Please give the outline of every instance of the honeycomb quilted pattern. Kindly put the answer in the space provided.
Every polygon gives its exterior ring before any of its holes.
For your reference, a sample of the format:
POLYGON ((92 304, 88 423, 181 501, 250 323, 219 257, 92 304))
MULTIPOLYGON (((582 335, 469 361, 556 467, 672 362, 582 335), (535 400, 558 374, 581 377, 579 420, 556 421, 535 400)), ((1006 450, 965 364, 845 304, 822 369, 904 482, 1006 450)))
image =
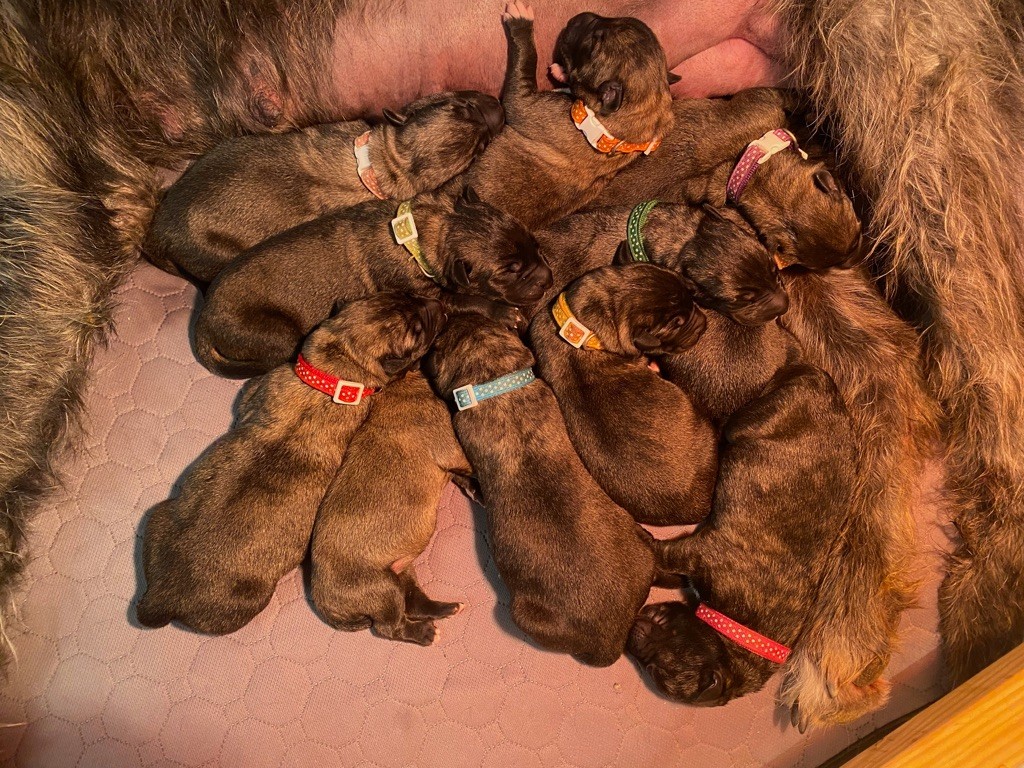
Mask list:
MULTIPOLYGON (((168 496, 190 462, 229 425, 238 383, 215 378, 195 363, 187 334, 197 295, 190 286, 147 265, 140 266, 121 292, 116 337, 96 358, 87 404, 89 434, 81 454, 66 463, 66 485, 33 522, 31 556, 19 620, 7 628, 19 657, 0 696, 0 762, 20 767, 260 766, 580 766, 813 766, 887 721, 938 696, 935 590, 939 565, 937 544, 930 545, 927 582, 918 607, 906 615, 902 650, 892 666, 897 685, 888 708, 848 727, 816 730, 801 737, 774 708, 775 681, 758 694, 710 711, 667 703, 647 687, 627 658, 599 671, 529 645, 511 626, 475 510, 452 486, 445 494, 434 540, 418 564, 419 579, 430 596, 467 603, 466 611, 441 623, 441 639, 430 649, 388 642, 368 634, 334 632, 314 616, 299 572, 284 578, 268 610, 231 637, 209 638, 174 627, 146 631, 134 623, 132 604, 138 590, 140 526, 149 507, 168 496)), ((934 506, 921 504, 922 526, 932 542, 940 541, 934 506)))

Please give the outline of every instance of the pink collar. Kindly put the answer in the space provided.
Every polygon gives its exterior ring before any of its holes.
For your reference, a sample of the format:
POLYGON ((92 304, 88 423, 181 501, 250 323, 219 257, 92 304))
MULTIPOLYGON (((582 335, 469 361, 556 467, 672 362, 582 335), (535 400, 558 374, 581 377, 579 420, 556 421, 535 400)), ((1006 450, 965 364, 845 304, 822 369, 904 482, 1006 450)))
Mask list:
POLYGON ((791 653, 791 649, 764 636, 750 629, 701 603, 697 608, 696 616, 720 633, 742 647, 761 657, 779 664, 785 663, 791 653))
POLYGON ((758 139, 749 143, 739 161, 733 170, 727 183, 727 198, 729 202, 736 203, 757 169, 774 155, 790 147, 794 148, 806 160, 808 155, 799 148, 795 137, 787 129, 777 128, 766 133, 758 139))
POLYGON ((359 405, 365 397, 379 392, 380 388, 368 387, 358 382, 342 380, 313 366, 300 354, 294 368, 295 373, 301 381, 311 387, 332 397, 334 403, 344 405, 359 405))
POLYGON ((369 148, 370 130, 355 138, 354 147, 354 154, 357 161, 357 172, 362 183, 378 199, 388 199, 381 189, 370 159, 369 148))

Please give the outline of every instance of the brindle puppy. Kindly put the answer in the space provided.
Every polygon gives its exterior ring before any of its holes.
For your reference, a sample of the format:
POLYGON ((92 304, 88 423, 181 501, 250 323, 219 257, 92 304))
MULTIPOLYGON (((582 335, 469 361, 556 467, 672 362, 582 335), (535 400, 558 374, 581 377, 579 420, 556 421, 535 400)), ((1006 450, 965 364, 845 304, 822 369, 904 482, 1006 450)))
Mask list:
POLYGON ((508 126, 469 170, 467 178, 486 201, 518 218, 527 228, 536 228, 581 208, 594 199, 613 175, 641 156, 648 143, 666 135, 672 126, 670 79, 663 50, 651 30, 636 18, 605 18, 592 13, 581 13, 570 20, 556 42, 555 60, 566 78, 570 93, 538 92, 536 79, 537 53, 533 35, 533 10, 517 0, 508 4, 502 18, 508 43, 508 62, 502 94, 508 126), (635 144, 604 152, 594 148, 576 127, 571 113, 577 100, 591 110, 610 136, 635 144))
POLYGON ((459 612, 462 604, 437 602, 428 598, 418 586, 411 562, 425 549, 435 529, 437 509, 443 489, 454 472, 466 476, 472 472, 453 432, 450 415, 419 372, 389 386, 374 402, 371 413, 351 442, 344 461, 318 510, 312 540, 312 599, 319 613, 335 628, 353 631, 371 627, 383 637, 429 645, 436 637, 434 621, 459 612))
MULTIPOLYGON (((626 168, 608 184, 593 205, 633 204, 652 199, 724 206, 727 202, 726 189, 731 172, 748 144, 774 128, 785 128, 790 122, 787 110, 793 98, 788 92, 761 88, 744 91, 729 99, 693 99, 673 101, 674 126, 657 152, 626 168)), ((782 265, 799 263, 813 269, 851 265, 862 257, 861 227, 851 201, 821 160, 804 159, 798 152, 788 148, 770 158, 754 173, 735 205, 757 230, 782 265)))
POLYGON ((601 487, 639 522, 656 525, 687 524, 702 521, 709 510, 717 468, 717 437, 712 424, 696 415, 684 392, 649 369, 647 355, 681 353, 696 343, 705 325, 704 315, 693 307, 692 298, 681 278, 672 271, 647 264, 599 267, 570 284, 564 292, 565 305, 592 334, 600 348, 590 348, 590 341, 577 348, 559 335, 562 323, 549 312, 539 313, 531 324, 530 339, 537 358, 537 371, 554 391, 571 440, 584 465, 601 487))
POLYGON ((208 283, 239 253, 272 236, 335 209, 351 206, 377 197, 403 199, 436 188, 465 170, 503 126, 503 109, 494 97, 470 91, 436 94, 411 103, 401 112, 384 111, 386 121, 372 128, 363 121, 319 125, 283 134, 249 135, 222 143, 198 160, 166 194, 157 211, 143 249, 149 259, 163 269, 208 283), (364 182, 357 171, 354 141, 369 131, 368 155, 371 165, 364 182))
MULTIPOLYGON (((659 543, 660 564, 671 572, 686 574, 705 603, 743 626, 784 646, 792 646, 798 639, 812 609, 832 544, 839 538, 849 513, 856 472, 854 442, 850 418, 831 379, 819 369, 798 362, 781 369, 762 394, 728 422, 724 431, 718 483, 712 513, 693 535, 659 543)), ((699 705, 721 705, 734 698, 760 689, 785 659, 769 660, 743 647, 698 618, 693 602, 653 604, 644 609, 630 636, 628 651, 645 667, 660 691, 674 700, 699 705)))
MULTIPOLYGON (((610 665, 621 655, 629 630, 648 594, 654 575, 654 561, 647 535, 591 478, 573 449, 552 391, 539 380, 455 414, 454 429, 476 474, 487 511, 489 542, 500 574, 511 594, 511 615, 517 626, 544 648, 569 653, 594 666, 610 665)), ((535 359, 516 334, 477 314, 460 313, 450 319, 447 332, 439 338, 431 359, 436 388, 446 396, 466 385, 481 384, 532 366, 535 359)))
MULTIPOLYGON (((642 232, 644 250, 651 263, 667 268, 681 275, 701 307, 727 314, 739 323, 754 325, 764 323, 784 313, 788 306, 788 297, 780 282, 777 268, 750 225, 734 210, 676 204, 663 204, 652 208, 642 232)), ((625 238, 631 208, 619 206, 577 213, 535 233, 541 249, 548 256, 554 275, 552 287, 535 307, 545 307, 568 283, 592 269, 618 261, 622 263, 632 261, 625 238)))
MULTIPOLYGON (((203 633, 224 634, 240 629, 267 605, 280 578, 302 561, 314 523, 314 515, 356 429, 365 418, 373 399, 352 405, 336 404, 330 396, 306 384, 284 365, 252 385, 243 398, 236 427, 213 445, 188 473, 180 495, 155 507, 144 530, 143 558, 147 589, 137 607, 138 620, 152 628, 176 620, 203 633)), ((391 293, 351 302, 310 335, 303 346, 303 357, 323 373, 378 388, 408 369, 424 354, 445 321, 437 300, 391 293)))
POLYGON ((412 199, 412 210, 423 256, 436 277, 430 279, 395 239, 390 225, 398 206, 388 201, 372 201, 327 215, 287 231, 250 249, 221 273, 209 289, 195 331, 195 352, 201 363, 214 372, 229 376, 253 376, 290 359, 304 335, 327 316, 335 301, 351 299, 382 290, 404 290, 437 296, 441 284, 461 293, 500 299, 513 306, 536 302, 551 283, 551 274, 532 236, 511 217, 478 200, 468 187, 464 196, 455 199, 443 192, 424 193, 412 199))

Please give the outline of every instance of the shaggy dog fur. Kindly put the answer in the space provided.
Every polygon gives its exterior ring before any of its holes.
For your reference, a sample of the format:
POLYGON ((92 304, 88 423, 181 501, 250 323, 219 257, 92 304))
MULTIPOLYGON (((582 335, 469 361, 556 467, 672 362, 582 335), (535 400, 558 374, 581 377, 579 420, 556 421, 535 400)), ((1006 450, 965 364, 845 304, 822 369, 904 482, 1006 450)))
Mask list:
MULTIPOLYGON (((336 14, 373 15, 376 5, 338 0, 135 0, 0 0, 0 213, 0 299, 5 320, 0 329, 0 397, 7 426, 0 449, 3 532, 0 596, 6 597, 21 566, 23 524, 33 501, 51 482, 51 461, 72 418, 92 347, 109 327, 110 293, 131 264, 155 200, 158 167, 177 168, 224 136, 344 119, 329 108, 328 58, 336 14)), ((1024 482, 1024 306, 1024 283, 1015 269, 1024 236, 1024 207, 1014 185, 1024 169, 1020 116, 1024 111, 1020 4, 1014 0, 886 0, 775 0, 794 84, 805 90, 831 130, 859 188, 873 203, 868 222, 891 296, 923 332, 928 385, 942 406, 952 512, 960 537, 941 596, 942 629, 951 679, 958 682, 1024 639, 1024 506, 1020 497, 1024 482)), ((829 677, 791 660, 796 677, 786 696, 804 704, 850 679, 866 682, 865 667, 839 661, 865 637, 853 630, 807 643, 806 658, 829 677)), ((848 377, 849 392, 862 399, 865 425, 885 425, 889 407, 908 418, 918 406, 870 396, 875 379, 857 374, 878 361, 857 357, 838 362, 848 377)), ((890 563, 873 569, 883 585, 900 584, 886 572, 909 547, 878 512, 881 536, 873 545, 890 563)), ((861 456, 894 462, 905 479, 913 472, 883 435, 861 456)), ((910 379, 893 377, 885 387, 905 397, 910 379)), ((887 489, 897 510, 905 492, 887 489)), ((844 390, 836 368, 822 364, 844 390)), ((865 550, 851 531, 852 551, 865 550)), ((870 476, 885 477, 881 462, 870 476)))
POLYGON ((775 0, 791 44, 787 53, 795 84, 808 92, 822 115, 826 115, 856 181, 872 201, 870 231, 881 244, 879 263, 892 293, 922 332, 928 386, 942 407, 951 513, 959 536, 940 595, 940 616, 946 663, 951 682, 961 682, 1024 640, 1024 450, 1024 283, 1018 273, 1024 247, 1024 207, 1017 187, 1024 165, 1021 117, 1024 112, 1024 79, 1013 39, 1003 31, 1018 26, 1008 2, 994 6, 986 0, 872 0, 858 5, 855 14, 848 0, 775 0))

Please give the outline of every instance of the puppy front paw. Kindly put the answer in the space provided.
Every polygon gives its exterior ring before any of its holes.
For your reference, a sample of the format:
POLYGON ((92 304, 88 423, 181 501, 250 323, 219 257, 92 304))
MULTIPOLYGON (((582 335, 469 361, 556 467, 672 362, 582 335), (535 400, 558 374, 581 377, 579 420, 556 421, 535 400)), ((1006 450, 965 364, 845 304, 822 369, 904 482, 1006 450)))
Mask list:
POLYGON ((501 16, 503 24, 507 26, 523 26, 527 24, 532 24, 535 18, 533 8, 528 4, 519 0, 514 0, 506 4, 505 9, 501 16))

